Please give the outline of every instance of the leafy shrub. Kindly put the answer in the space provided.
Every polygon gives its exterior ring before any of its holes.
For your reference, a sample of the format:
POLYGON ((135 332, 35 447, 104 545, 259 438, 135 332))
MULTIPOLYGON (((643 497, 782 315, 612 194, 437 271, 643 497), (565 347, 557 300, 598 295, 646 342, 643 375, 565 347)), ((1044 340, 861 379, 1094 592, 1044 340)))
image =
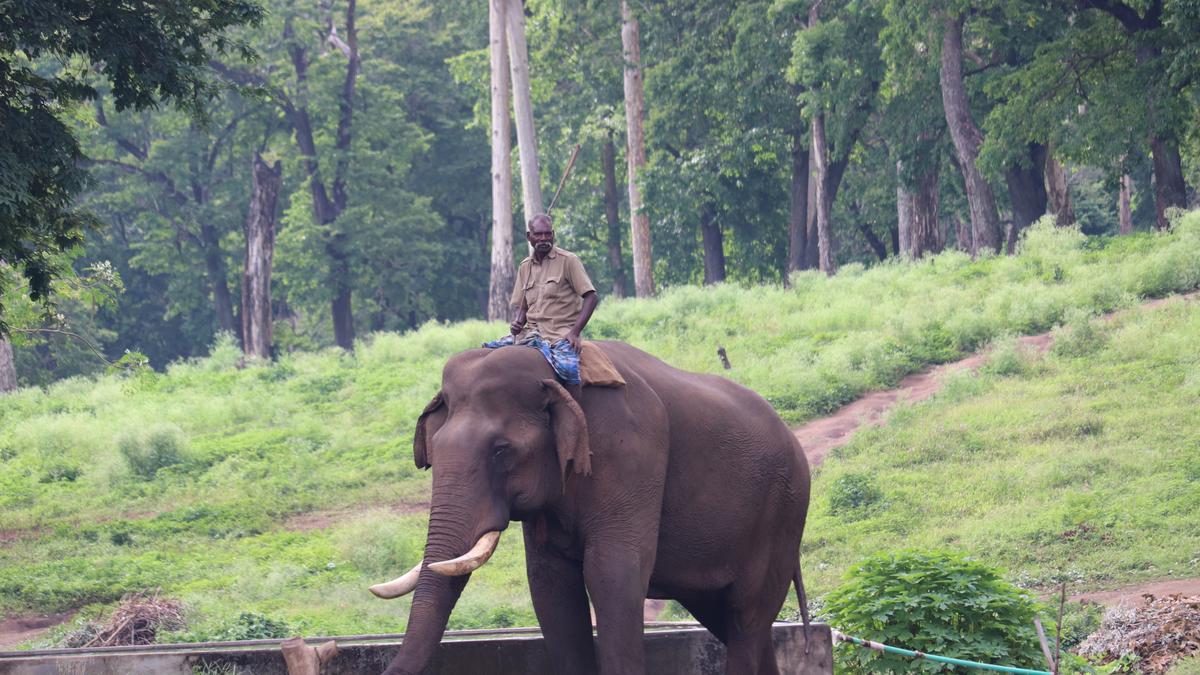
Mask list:
MULTIPOLYGON (((988 663, 1029 667, 1039 665, 1042 657, 1033 624, 1035 601, 1023 591, 999 578, 997 571, 957 553, 909 551, 876 555, 851 569, 844 584, 826 596, 825 609, 831 624, 846 634, 912 650, 988 663)), ((839 671, 857 673, 954 671, 952 666, 864 649, 856 646, 846 646, 839 648, 839 671)))
POLYGON ((242 612, 232 623, 228 624, 210 636, 211 641, 233 641, 286 638, 295 632, 286 621, 271 618, 264 615, 252 612, 242 612))
POLYGON ((67 482, 73 482, 83 473, 79 467, 69 463, 58 462, 47 465, 38 481, 42 483, 67 482))
POLYGON ((984 368, 986 372, 1001 376, 1012 376, 1025 374, 1029 369, 1032 363, 1033 355, 1014 337, 1010 336, 1005 338, 994 341, 984 368))
POLYGON ((1050 350, 1056 355, 1076 358, 1093 354, 1104 346, 1108 339, 1108 331, 1101 323, 1093 319, 1088 311, 1081 309, 1072 309, 1067 312, 1065 324, 1055 328, 1053 332, 1054 341, 1050 350))
POLYGON ((141 479, 148 480, 152 479, 160 469, 182 463, 186 458, 186 439, 182 431, 174 425, 161 425, 152 428, 144 433, 128 433, 117 438, 117 446, 119 451, 129 465, 132 472, 141 479))
POLYGON ((834 514, 848 514, 878 503, 882 498, 882 492, 875 486, 871 477, 865 474, 850 473, 842 476, 835 480, 829 490, 829 498, 830 512, 834 514))

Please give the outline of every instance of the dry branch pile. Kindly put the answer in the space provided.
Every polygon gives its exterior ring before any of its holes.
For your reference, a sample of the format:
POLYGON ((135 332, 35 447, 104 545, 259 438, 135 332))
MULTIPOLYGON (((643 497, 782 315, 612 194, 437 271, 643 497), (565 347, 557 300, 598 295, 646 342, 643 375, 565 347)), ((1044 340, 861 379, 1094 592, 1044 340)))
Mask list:
POLYGON ((1138 667, 1143 673, 1165 673, 1176 660, 1200 654, 1200 596, 1184 597, 1178 594, 1162 597, 1151 597, 1149 604, 1143 607, 1117 606, 1107 613, 1099 630, 1080 644, 1077 650, 1083 656, 1099 657, 1105 662, 1115 660, 1131 653, 1139 656, 1138 667))
POLYGON ((186 626, 182 603, 176 599, 163 598, 156 592, 153 596, 142 593, 134 593, 124 596, 105 624, 99 626, 94 636, 82 647, 92 647, 154 644, 159 630, 181 630, 186 626))

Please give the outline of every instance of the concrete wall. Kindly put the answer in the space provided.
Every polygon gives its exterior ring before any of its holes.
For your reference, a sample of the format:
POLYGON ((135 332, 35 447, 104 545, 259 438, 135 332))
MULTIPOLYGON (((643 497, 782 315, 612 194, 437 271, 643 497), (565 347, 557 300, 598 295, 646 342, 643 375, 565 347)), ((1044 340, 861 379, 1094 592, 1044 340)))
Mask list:
MULTIPOLYGON (((81 653, 82 649, 24 654, 8 652, 0 655, 0 675, 210 675, 287 675, 283 659, 277 644, 239 648, 168 646, 154 646, 140 650, 81 653)), ((457 639, 449 633, 427 675, 552 675, 540 635, 457 639)), ((647 631, 645 641, 647 673, 717 675, 724 674, 724 647, 702 628, 689 628, 664 631, 647 631)), ((804 632, 800 626, 779 624, 774 628, 776 653, 782 675, 832 675, 832 641, 829 627, 820 624, 812 626, 812 647, 807 657, 804 653, 804 632)), ((338 641, 341 652, 321 670, 325 675, 357 675, 381 672, 397 651, 401 635, 390 639, 363 641, 338 641)))

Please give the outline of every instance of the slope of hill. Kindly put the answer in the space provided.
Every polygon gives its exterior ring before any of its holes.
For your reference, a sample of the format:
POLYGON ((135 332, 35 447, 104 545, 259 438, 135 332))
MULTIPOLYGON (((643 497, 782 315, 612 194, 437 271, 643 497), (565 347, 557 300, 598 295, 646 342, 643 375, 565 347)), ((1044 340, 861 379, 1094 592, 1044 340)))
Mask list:
MULTIPOLYGON (((818 474, 804 568, 817 596, 832 587, 841 571, 866 552, 909 545, 958 547, 1005 566, 1030 585, 1063 573, 1093 586, 1181 573, 1200 559, 1199 536, 1184 518, 1198 506, 1186 482, 1196 480, 1197 424, 1185 414, 1198 402, 1195 333, 1200 324, 1193 304, 1131 315, 1112 327, 1091 323, 1089 315, 1200 286, 1200 213, 1183 217, 1171 233, 1096 240, 1043 225, 1032 230, 1020 256, 973 261, 952 252, 918 263, 844 269, 837 277, 797 274, 792 288, 680 288, 655 301, 606 302, 592 323, 593 336, 626 340, 685 368, 723 373, 714 351, 724 345, 734 366, 727 374, 765 394, 790 422, 810 419, 931 363, 944 362, 998 340, 989 373, 956 380, 944 395, 896 414, 891 423, 835 452, 818 474), (1022 356, 1006 335, 1050 329, 1065 324, 1054 355, 1037 361, 1022 356)), ((435 390, 445 357, 503 331, 499 325, 471 322, 449 326, 431 324, 412 334, 374 334, 351 356, 334 352, 291 355, 272 365, 237 368, 238 350, 228 341, 218 342, 209 358, 175 365, 162 374, 65 381, 45 391, 27 390, 0 399, 0 608, 4 616, 81 608, 86 617, 127 592, 158 588, 189 603, 192 626, 184 638, 220 637, 244 612, 280 619, 309 634, 402 630, 408 601, 381 602, 365 594, 364 586, 410 568, 423 547, 428 476, 412 466, 410 444, 415 416, 435 390)), ((490 563, 474 577, 451 621, 454 627, 532 624, 519 539, 508 537, 490 563)))

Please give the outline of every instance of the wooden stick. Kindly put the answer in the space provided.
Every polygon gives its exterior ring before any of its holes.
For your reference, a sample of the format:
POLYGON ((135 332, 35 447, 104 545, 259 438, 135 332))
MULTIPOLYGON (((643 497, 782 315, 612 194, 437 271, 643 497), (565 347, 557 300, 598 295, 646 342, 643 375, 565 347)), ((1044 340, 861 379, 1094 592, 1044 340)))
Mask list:
POLYGON ((1035 617, 1034 622, 1040 645, 1050 671, 1056 673, 1056 664, 1050 652, 1046 636, 1040 619, 1035 617))
POLYGON ((1060 654, 1062 623, 1066 594, 1066 581, 1062 581, 1060 587, 1060 600, 1057 620, 1055 650, 1054 658, 1055 666, 1052 670, 1054 675, 1058 675, 1059 671, 1057 665, 1059 661, 1060 654))
POLYGON ((546 210, 546 214, 549 215, 554 207, 577 158, 581 145, 577 144, 574 149, 555 193, 549 205, 546 210))

